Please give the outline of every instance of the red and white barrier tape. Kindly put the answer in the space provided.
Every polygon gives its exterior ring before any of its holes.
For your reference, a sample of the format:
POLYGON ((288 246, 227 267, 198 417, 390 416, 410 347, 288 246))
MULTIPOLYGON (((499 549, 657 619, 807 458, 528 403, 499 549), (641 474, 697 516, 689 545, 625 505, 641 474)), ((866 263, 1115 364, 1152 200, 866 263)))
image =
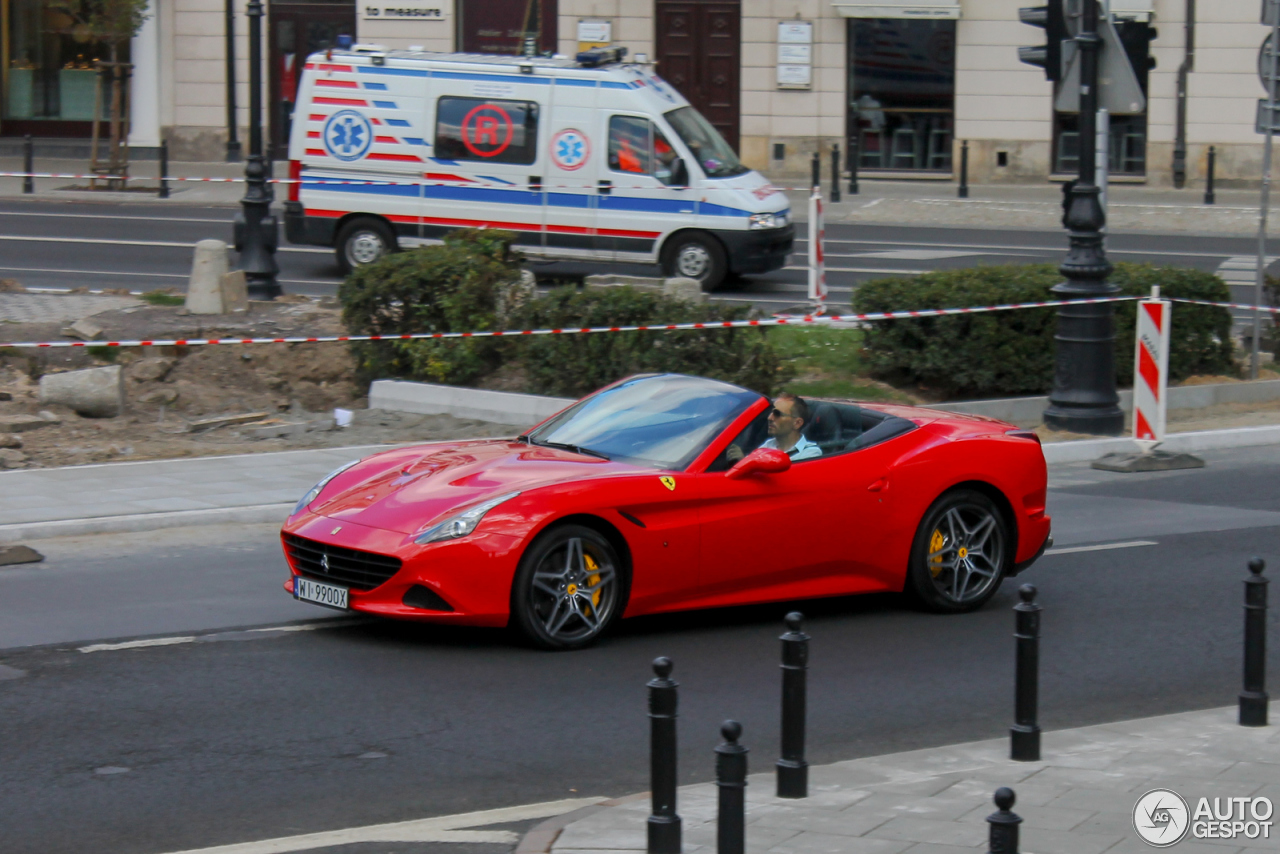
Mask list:
POLYGON ((0 348, 136 347, 141 346, 185 346, 238 344, 362 342, 528 336, 537 335, 582 334, 641 331, 666 331, 761 327, 788 325, 818 324, 843 321, 868 321, 957 315, 1078 304, 1108 303, 1135 300, 1135 297, 1123 296, 1081 300, 1064 300, 962 308, 837 315, 776 316, 772 318, 746 320, 621 326, 437 333, 422 333, 395 335, 249 338, 171 339, 148 339, 111 341, 0 342, 0 348))
POLYGON ((1169 297, 1164 298, 1172 302, 1228 308, 1247 310, 1251 311, 1256 310, 1276 314, 1280 313, 1280 307, 1247 305, 1247 304, 1227 303, 1169 297))

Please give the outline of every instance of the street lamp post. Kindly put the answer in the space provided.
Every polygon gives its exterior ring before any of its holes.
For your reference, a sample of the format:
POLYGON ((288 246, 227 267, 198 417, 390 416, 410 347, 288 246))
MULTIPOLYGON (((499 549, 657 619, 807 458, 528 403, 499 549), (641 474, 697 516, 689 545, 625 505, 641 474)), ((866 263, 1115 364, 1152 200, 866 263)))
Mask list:
MULTIPOLYGON (((1113 303, 1064 305, 1058 309, 1054 382, 1043 420, 1049 428, 1089 434, 1114 435, 1124 431, 1124 419, 1115 385, 1113 303)), ((1120 289, 1106 280, 1114 268, 1106 258, 1102 232, 1105 221, 1096 174, 1095 138, 1098 103, 1098 63, 1101 40, 1098 34, 1098 0, 1084 0, 1080 34, 1076 39, 1080 55, 1079 174, 1064 221, 1070 232, 1070 249, 1059 271, 1067 280, 1051 289, 1060 299, 1073 300, 1114 296, 1120 289)))
POLYGON ((249 0, 246 11, 249 22, 249 141, 250 153, 245 166, 246 193, 242 200, 242 211, 237 218, 237 243, 242 267, 245 274, 248 295, 251 299, 272 300, 283 294, 276 277, 279 271, 274 254, 276 249, 278 226, 270 211, 271 197, 268 192, 266 168, 263 154, 262 115, 261 22, 264 7, 259 0, 249 0))
POLYGON ((242 155, 237 126, 238 122, 236 98, 236 65, 234 0, 225 0, 225 7, 224 11, 226 80, 227 124, 226 163, 239 162, 242 155))

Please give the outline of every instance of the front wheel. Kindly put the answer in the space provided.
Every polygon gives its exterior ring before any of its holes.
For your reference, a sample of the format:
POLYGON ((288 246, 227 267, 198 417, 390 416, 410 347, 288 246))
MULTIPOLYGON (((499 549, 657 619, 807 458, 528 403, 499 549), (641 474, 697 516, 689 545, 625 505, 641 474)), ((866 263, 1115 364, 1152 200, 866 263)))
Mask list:
POLYGON ((350 273, 353 269, 373 263, 398 249, 394 233, 382 220, 363 217, 349 221, 339 230, 335 242, 335 249, 338 265, 344 275, 350 273))
POLYGON ((994 595, 1003 577, 1012 547, 1011 537, 1001 513, 989 496, 975 490, 959 489, 944 494, 928 510, 916 534, 912 548, 907 586, 927 609, 943 613, 958 613, 978 609, 994 595))
POLYGON ((625 592, 621 563, 611 543, 595 530, 580 525, 563 525, 542 535, 526 552, 517 571, 512 592, 512 625, 534 645, 551 650, 577 649, 593 643, 621 613, 625 592))
POLYGON ((711 235, 695 232, 677 236, 664 251, 663 266, 664 274, 669 277, 684 277, 697 280, 705 292, 715 291, 723 285, 728 275, 728 262, 723 246, 711 235))

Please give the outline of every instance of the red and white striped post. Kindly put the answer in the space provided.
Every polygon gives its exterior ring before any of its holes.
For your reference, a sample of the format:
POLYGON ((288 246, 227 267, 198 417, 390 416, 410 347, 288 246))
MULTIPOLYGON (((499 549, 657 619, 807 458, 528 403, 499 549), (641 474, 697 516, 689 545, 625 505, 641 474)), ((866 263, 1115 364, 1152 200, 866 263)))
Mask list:
POLYGON ((809 260, 808 297, 814 313, 821 313, 825 308, 825 302, 828 296, 828 290, 825 274, 825 252, 824 247, 825 233, 823 201, 820 188, 814 185, 808 204, 809 232, 809 260))
POLYGON ((1153 286, 1150 298, 1139 301, 1137 311, 1133 400, 1134 410, 1133 425, 1134 437, 1144 453, 1148 453, 1164 440, 1166 433, 1168 363, 1170 343, 1171 301, 1160 299, 1159 286, 1153 286))

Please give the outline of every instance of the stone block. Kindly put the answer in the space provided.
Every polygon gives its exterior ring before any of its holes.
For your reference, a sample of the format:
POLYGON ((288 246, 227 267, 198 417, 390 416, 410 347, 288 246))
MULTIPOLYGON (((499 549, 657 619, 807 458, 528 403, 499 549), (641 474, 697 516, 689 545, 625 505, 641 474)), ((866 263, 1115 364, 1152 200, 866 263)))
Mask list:
POLYGON ((57 421, 51 421, 36 415, 24 415, 14 415, 0 416, 0 433, 14 433, 30 431, 55 424, 57 421))
POLYGON ((186 310, 191 314, 224 314, 223 293, 223 279, 228 273, 227 244, 220 240, 206 239, 198 242, 195 247, 191 274, 189 280, 185 303, 186 310))
POLYGON ((40 401, 44 403, 65 405, 85 417, 116 417, 124 411, 123 369, 117 365, 93 368, 41 376, 39 387, 40 401))
POLYGON ((700 282, 695 279, 684 277, 674 277, 664 279, 662 285, 663 294, 670 297, 691 302, 703 302, 706 298, 700 282))
POLYGON ((175 360, 171 358, 154 356, 144 358, 130 365, 127 370, 128 376, 136 382, 155 382, 162 381, 173 367, 175 360))
POLYGON ((237 270, 226 273, 221 280, 221 287, 222 307, 224 312, 230 314, 247 312, 249 308, 246 277, 243 270, 237 270))

